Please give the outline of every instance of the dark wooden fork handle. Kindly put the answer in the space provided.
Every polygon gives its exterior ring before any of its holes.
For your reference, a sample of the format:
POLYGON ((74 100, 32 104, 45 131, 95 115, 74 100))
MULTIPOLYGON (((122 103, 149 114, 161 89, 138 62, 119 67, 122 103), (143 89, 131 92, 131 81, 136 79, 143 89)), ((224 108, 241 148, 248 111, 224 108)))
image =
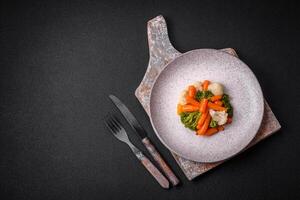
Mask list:
POLYGON ((154 159, 159 165, 161 169, 168 178, 174 187, 175 186, 179 183, 179 182, 178 178, 175 175, 171 169, 164 160, 160 154, 156 149, 149 139, 146 136, 142 141, 144 145, 147 149, 154 159))
POLYGON ((140 152, 136 154, 137 158, 140 160, 143 165, 157 181, 163 188, 168 189, 169 187, 169 182, 164 176, 152 163, 149 159, 140 152))

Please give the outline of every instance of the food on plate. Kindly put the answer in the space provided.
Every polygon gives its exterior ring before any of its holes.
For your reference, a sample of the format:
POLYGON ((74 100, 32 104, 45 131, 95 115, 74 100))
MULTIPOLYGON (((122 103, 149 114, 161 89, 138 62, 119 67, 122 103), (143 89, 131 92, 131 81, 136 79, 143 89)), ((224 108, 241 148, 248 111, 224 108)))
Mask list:
POLYGON ((229 95, 225 94, 223 85, 219 83, 211 82, 208 80, 201 82, 196 82, 190 85, 185 89, 181 92, 177 106, 177 113, 180 117, 180 119, 184 126, 196 132, 197 135, 211 136, 219 132, 224 130, 226 124, 232 123, 233 117, 233 108, 230 102, 229 95))
POLYGON ((223 86, 219 83, 212 83, 208 85, 208 90, 209 90, 215 95, 223 95, 223 86))

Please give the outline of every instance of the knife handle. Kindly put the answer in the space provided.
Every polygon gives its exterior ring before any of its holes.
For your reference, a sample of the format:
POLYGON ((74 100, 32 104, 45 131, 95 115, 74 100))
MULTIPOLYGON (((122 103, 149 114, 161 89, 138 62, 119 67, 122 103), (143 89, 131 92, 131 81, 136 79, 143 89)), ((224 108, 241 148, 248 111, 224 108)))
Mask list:
POLYGON ((160 167, 163 171, 164 173, 168 178, 174 187, 175 186, 179 183, 179 180, 175 175, 171 169, 168 165, 164 160, 160 154, 156 149, 149 139, 146 136, 142 141, 144 145, 147 149, 156 162, 158 163, 160 167))
POLYGON ((137 157, 143 165, 157 181, 163 188, 168 189, 169 187, 169 182, 164 176, 152 163, 146 156, 144 156, 142 152, 138 152, 136 155, 137 157))

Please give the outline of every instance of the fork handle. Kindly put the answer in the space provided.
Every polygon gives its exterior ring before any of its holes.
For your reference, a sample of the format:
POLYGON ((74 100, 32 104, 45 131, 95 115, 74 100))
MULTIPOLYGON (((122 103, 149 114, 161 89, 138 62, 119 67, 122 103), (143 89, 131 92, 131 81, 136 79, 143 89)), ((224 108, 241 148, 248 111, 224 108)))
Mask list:
POLYGON ((148 171, 157 181, 163 188, 168 189, 169 187, 169 182, 164 176, 152 163, 142 152, 138 152, 136 155, 139 160, 140 160, 143 165, 148 171))
POLYGON ((156 149, 155 147, 150 140, 146 137, 142 140, 142 141, 144 145, 147 149, 148 151, 154 159, 157 162, 161 169, 168 178, 174 187, 175 186, 179 183, 179 180, 168 165, 164 160, 160 154, 156 149))

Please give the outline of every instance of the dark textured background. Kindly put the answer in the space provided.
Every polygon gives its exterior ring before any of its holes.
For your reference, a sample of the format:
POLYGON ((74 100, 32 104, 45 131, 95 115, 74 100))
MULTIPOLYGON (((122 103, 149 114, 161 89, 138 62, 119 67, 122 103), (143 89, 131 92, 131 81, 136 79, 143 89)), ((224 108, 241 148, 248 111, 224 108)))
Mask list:
MULTIPOLYGON (((248 1, 239 2, 219 1, 119 1, 39 1, 1 2, 0 63, 1 112, 0 157, 0 199, 56 199, 84 199, 220 199, 300 199, 299 147, 300 143, 299 116, 300 98, 299 69, 300 37, 299 8, 296 3, 286 1, 267 3, 248 1), (142 78, 148 62, 148 55, 146 31, 146 22, 159 14, 165 15, 169 27, 170 37, 175 47, 182 52, 197 48, 216 48, 233 47, 254 72, 261 83, 265 97, 282 125, 282 131, 192 182, 187 181, 172 157, 155 136, 146 115, 133 94, 142 78), (107 98, 108 93, 113 93, 122 99, 139 119, 149 132, 151 138, 182 181, 182 185, 167 191, 163 190, 143 168, 125 145, 116 140, 104 127, 101 119, 109 112, 116 112, 107 98)), ((141 147, 136 137, 132 137, 136 144, 141 147)))

